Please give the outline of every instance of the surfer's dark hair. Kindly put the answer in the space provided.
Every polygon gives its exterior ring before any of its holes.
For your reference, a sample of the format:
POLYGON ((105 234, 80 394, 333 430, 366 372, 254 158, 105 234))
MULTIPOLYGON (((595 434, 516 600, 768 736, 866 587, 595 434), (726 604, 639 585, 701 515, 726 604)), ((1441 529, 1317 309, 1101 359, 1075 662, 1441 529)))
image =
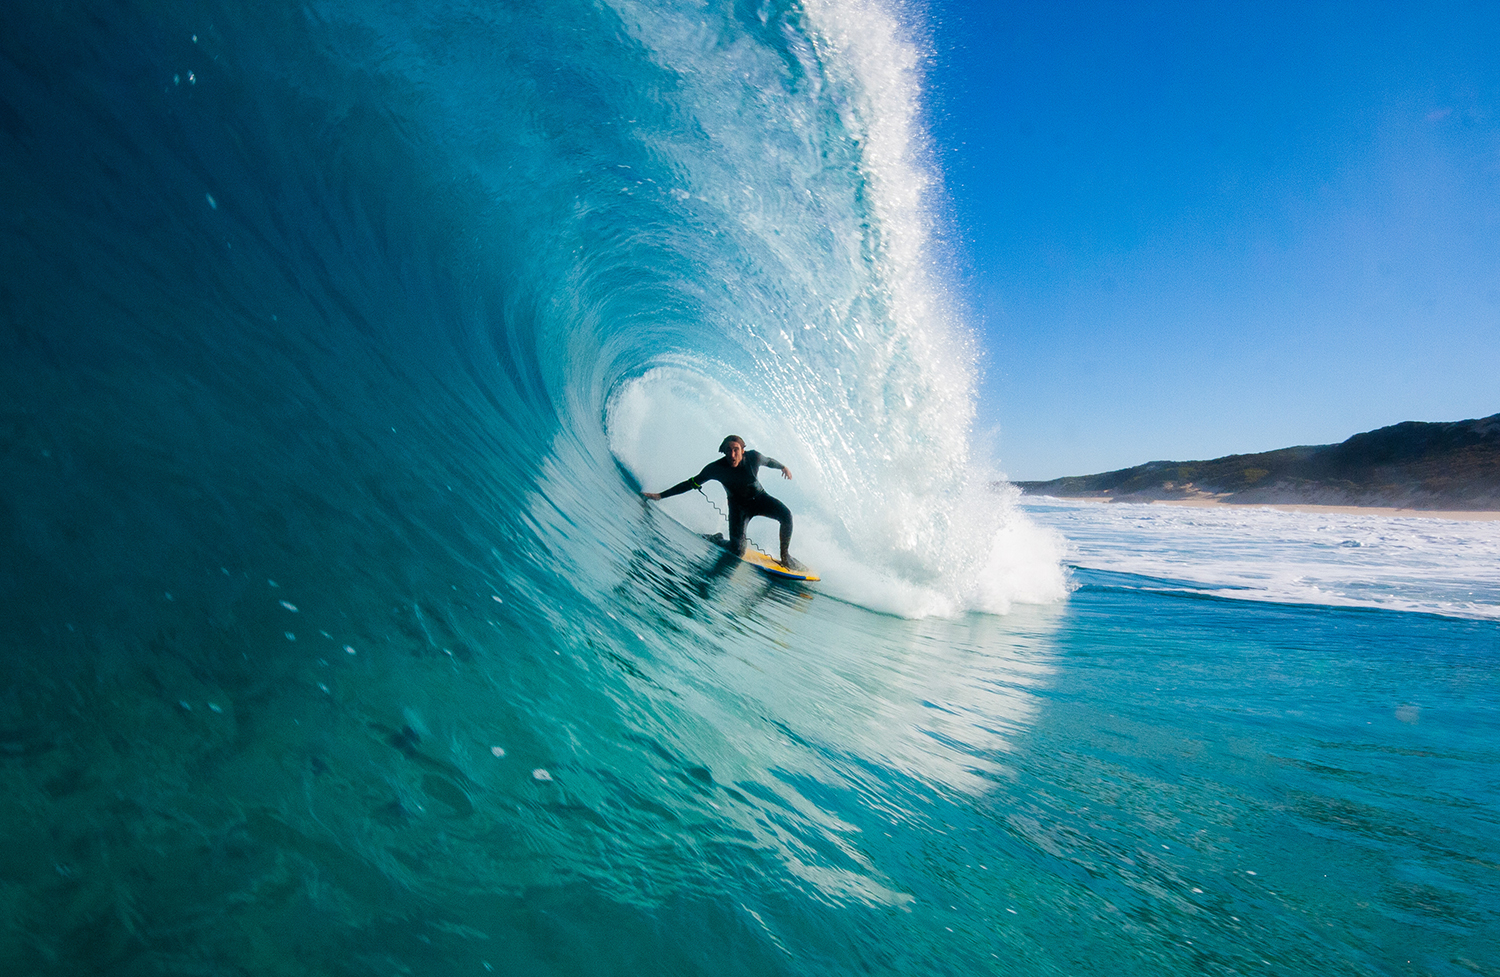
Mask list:
POLYGON ((720 454, 728 454, 731 444, 738 443, 742 448, 746 447, 744 439, 737 435, 729 435, 724 438, 719 447, 720 454))

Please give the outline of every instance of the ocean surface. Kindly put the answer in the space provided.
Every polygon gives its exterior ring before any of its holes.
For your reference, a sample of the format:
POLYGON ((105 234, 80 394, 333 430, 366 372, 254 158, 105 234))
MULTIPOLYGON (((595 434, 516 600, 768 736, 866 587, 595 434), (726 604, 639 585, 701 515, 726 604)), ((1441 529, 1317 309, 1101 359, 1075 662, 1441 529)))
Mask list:
POLYGON ((0 14, 0 970, 17 975, 953 974, 1491 974, 1500 972, 1500 524, 1023 502, 974 439, 977 347, 952 281, 942 178, 923 130, 924 12, 852 0, 771 3, 11 2, 0 14), (796 478, 766 482, 797 514, 793 552, 824 574, 816 587, 779 584, 719 556, 699 536, 723 527, 712 488, 649 506, 638 495, 696 473, 730 431, 791 466, 796 478))

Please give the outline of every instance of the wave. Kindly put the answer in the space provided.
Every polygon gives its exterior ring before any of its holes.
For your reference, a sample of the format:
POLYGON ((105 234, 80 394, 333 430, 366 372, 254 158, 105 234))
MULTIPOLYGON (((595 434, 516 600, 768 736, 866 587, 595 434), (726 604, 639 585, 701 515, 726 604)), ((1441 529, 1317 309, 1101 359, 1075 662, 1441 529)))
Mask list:
MULTIPOLYGON (((415 893, 450 892, 396 835, 418 822, 451 832, 494 890, 588 879, 626 902, 647 897, 592 855, 599 822, 619 828, 602 845, 653 871, 661 812, 695 826, 773 885, 881 906, 909 900, 868 864, 846 859, 845 827, 802 792, 845 754, 971 792, 1032 706, 995 683, 1015 653, 968 648, 995 618, 940 640, 825 596, 908 617, 999 611, 1066 592, 1059 540, 1029 523, 973 446, 973 341, 937 267, 933 236, 941 188, 921 140, 918 53, 909 28, 876 4, 457 4, 419 9, 400 3, 49 6, 24 0, 0 11, 0 244, 7 270, 0 296, 0 586, 0 725, 49 750, 37 764, 93 770, 100 739, 153 744, 118 769, 136 792, 164 795, 208 770, 227 806, 214 815, 259 846, 347 873, 338 885, 365 894, 393 879, 415 893), (789 692, 745 656, 810 606, 809 593, 716 576, 698 530, 713 512, 696 495, 658 512, 636 490, 696 471, 729 428, 793 465, 798 554, 821 569, 814 655, 788 656, 779 671, 846 662, 859 684, 814 674, 789 692), (954 667, 931 691, 994 720, 979 732, 884 734, 904 708, 872 704, 869 688, 919 683, 939 659, 954 667), (815 723, 824 746, 781 737, 842 695, 857 728, 815 723), (108 689, 76 725, 63 689, 108 689), (716 777, 735 786, 733 815, 707 794, 716 777), (265 757, 300 758, 263 780, 265 757), (873 642, 891 653, 887 664, 865 661, 873 642)), ((718 899, 713 873, 692 860, 670 869, 718 899)), ((55 824, 70 824, 68 810, 39 797, 55 824)), ((1045 635, 1052 621, 1006 620, 1045 635)))
MULTIPOLYGON (((16 495, 7 540, 47 572, 11 579, 41 602, 109 587, 128 551, 135 579, 169 579, 181 565, 248 566, 312 546, 367 568, 372 537, 492 573, 495 551, 528 588, 615 581, 641 546, 693 550, 686 533, 637 507, 632 482, 656 484, 696 471, 729 428, 791 464, 799 477, 783 491, 799 517, 795 550, 824 571, 828 592, 878 610, 917 617, 1056 600, 1067 591, 1059 538, 1028 521, 987 460, 973 450, 975 345, 943 273, 935 233, 943 198, 921 125, 919 28, 881 4, 854 1, 711 6, 666 3, 454 5, 422 12, 398 3, 326 3, 265 9, 219 4, 172 12, 126 2, 102 12, 19 5, 6 14, 7 360, 16 495)), ((711 512, 695 496, 666 509, 690 528, 707 529, 711 512)))

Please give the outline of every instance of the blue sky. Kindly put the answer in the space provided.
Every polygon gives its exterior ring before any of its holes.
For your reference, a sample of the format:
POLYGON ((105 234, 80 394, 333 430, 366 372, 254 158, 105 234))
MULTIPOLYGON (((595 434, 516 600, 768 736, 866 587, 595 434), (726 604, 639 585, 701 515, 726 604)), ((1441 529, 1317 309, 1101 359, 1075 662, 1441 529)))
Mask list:
POLYGON ((1081 3, 935 2, 929 13, 933 61, 927 78, 933 131, 950 198, 961 286, 985 346, 979 419, 1006 473, 1022 480, 1103 471, 1158 459, 1185 459, 1341 440, 1354 433, 1404 420, 1452 420, 1500 412, 1500 3, 1081 3))

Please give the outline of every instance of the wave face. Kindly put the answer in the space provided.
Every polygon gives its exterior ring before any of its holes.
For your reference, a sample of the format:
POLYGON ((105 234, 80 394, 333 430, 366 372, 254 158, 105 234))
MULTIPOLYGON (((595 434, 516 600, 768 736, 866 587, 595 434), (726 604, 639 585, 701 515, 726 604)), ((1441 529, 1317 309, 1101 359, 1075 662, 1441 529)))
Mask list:
MULTIPOLYGON (((398 960, 436 933, 409 921, 446 912, 446 938, 510 926, 513 967, 543 959, 526 893, 552 892, 594 936, 569 958, 591 973, 625 932, 647 956, 668 945, 654 912, 695 905, 702 946, 765 955, 808 920, 782 903, 900 908, 913 898, 851 844, 857 830, 818 785, 879 763, 907 782, 975 790, 1024 707, 996 677, 1016 665, 971 635, 1001 624, 962 615, 1054 601, 1066 592, 1058 540, 1029 523, 971 448, 973 344, 945 293, 933 240, 938 183, 923 154, 916 49, 891 11, 872 3, 553 3, 47 4, 22 0, 0 11, 0 550, 4 794, 0 821, 25 857, 4 864, 7 917, 0 957, 26 970, 174 971, 198 953, 278 973, 302 946, 333 973, 351 953, 398 960), (731 429, 792 467, 797 479, 774 486, 798 514, 796 553, 825 574, 822 592, 790 591, 716 565, 699 538, 718 518, 698 495, 647 508, 637 492, 694 474, 731 429), (906 730, 903 709, 930 696, 985 717, 932 738, 906 730), (808 655, 744 666, 799 627, 808 655), (939 681, 930 663, 973 646, 939 681), (918 627, 957 617, 951 641, 918 627)), ((808 957, 850 965, 843 937, 808 957)), ((707 948, 682 968, 725 972, 707 948)))
MULTIPOLYGON (((179 19, 125 5, 70 21, 54 11, 18 15, 8 72, 15 222, 9 240, 11 348, 71 378, 93 369, 97 405, 145 448, 184 463, 183 479, 212 483, 219 507, 262 506, 279 491, 306 491, 340 512, 403 481, 415 492, 456 492, 442 507, 467 536, 505 536, 525 564, 567 565, 570 579, 609 575, 599 549, 629 550, 644 532, 612 457, 643 482, 678 481, 704 464, 728 429, 788 463, 800 478, 785 491, 799 518, 799 550, 841 597, 903 615, 1006 609, 1013 599, 1051 601, 1065 592, 1055 542, 1031 529, 971 451, 972 345, 933 271, 934 176, 924 164, 914 49, 891 14, 872 4, 747 5, 559 4, 524 7, 325 4, 255 13, 209 5, 179 19), (518 516, 539 497, 580 535, 518 516)), ((697 529, 718 518, 698 497, 667 509, 697 529)), ((153 497, 126 504, 155 510, 167 502, 153 485, 153 497)), ((427 525, 422 533, 452 547, 450 534, 427 525)))

